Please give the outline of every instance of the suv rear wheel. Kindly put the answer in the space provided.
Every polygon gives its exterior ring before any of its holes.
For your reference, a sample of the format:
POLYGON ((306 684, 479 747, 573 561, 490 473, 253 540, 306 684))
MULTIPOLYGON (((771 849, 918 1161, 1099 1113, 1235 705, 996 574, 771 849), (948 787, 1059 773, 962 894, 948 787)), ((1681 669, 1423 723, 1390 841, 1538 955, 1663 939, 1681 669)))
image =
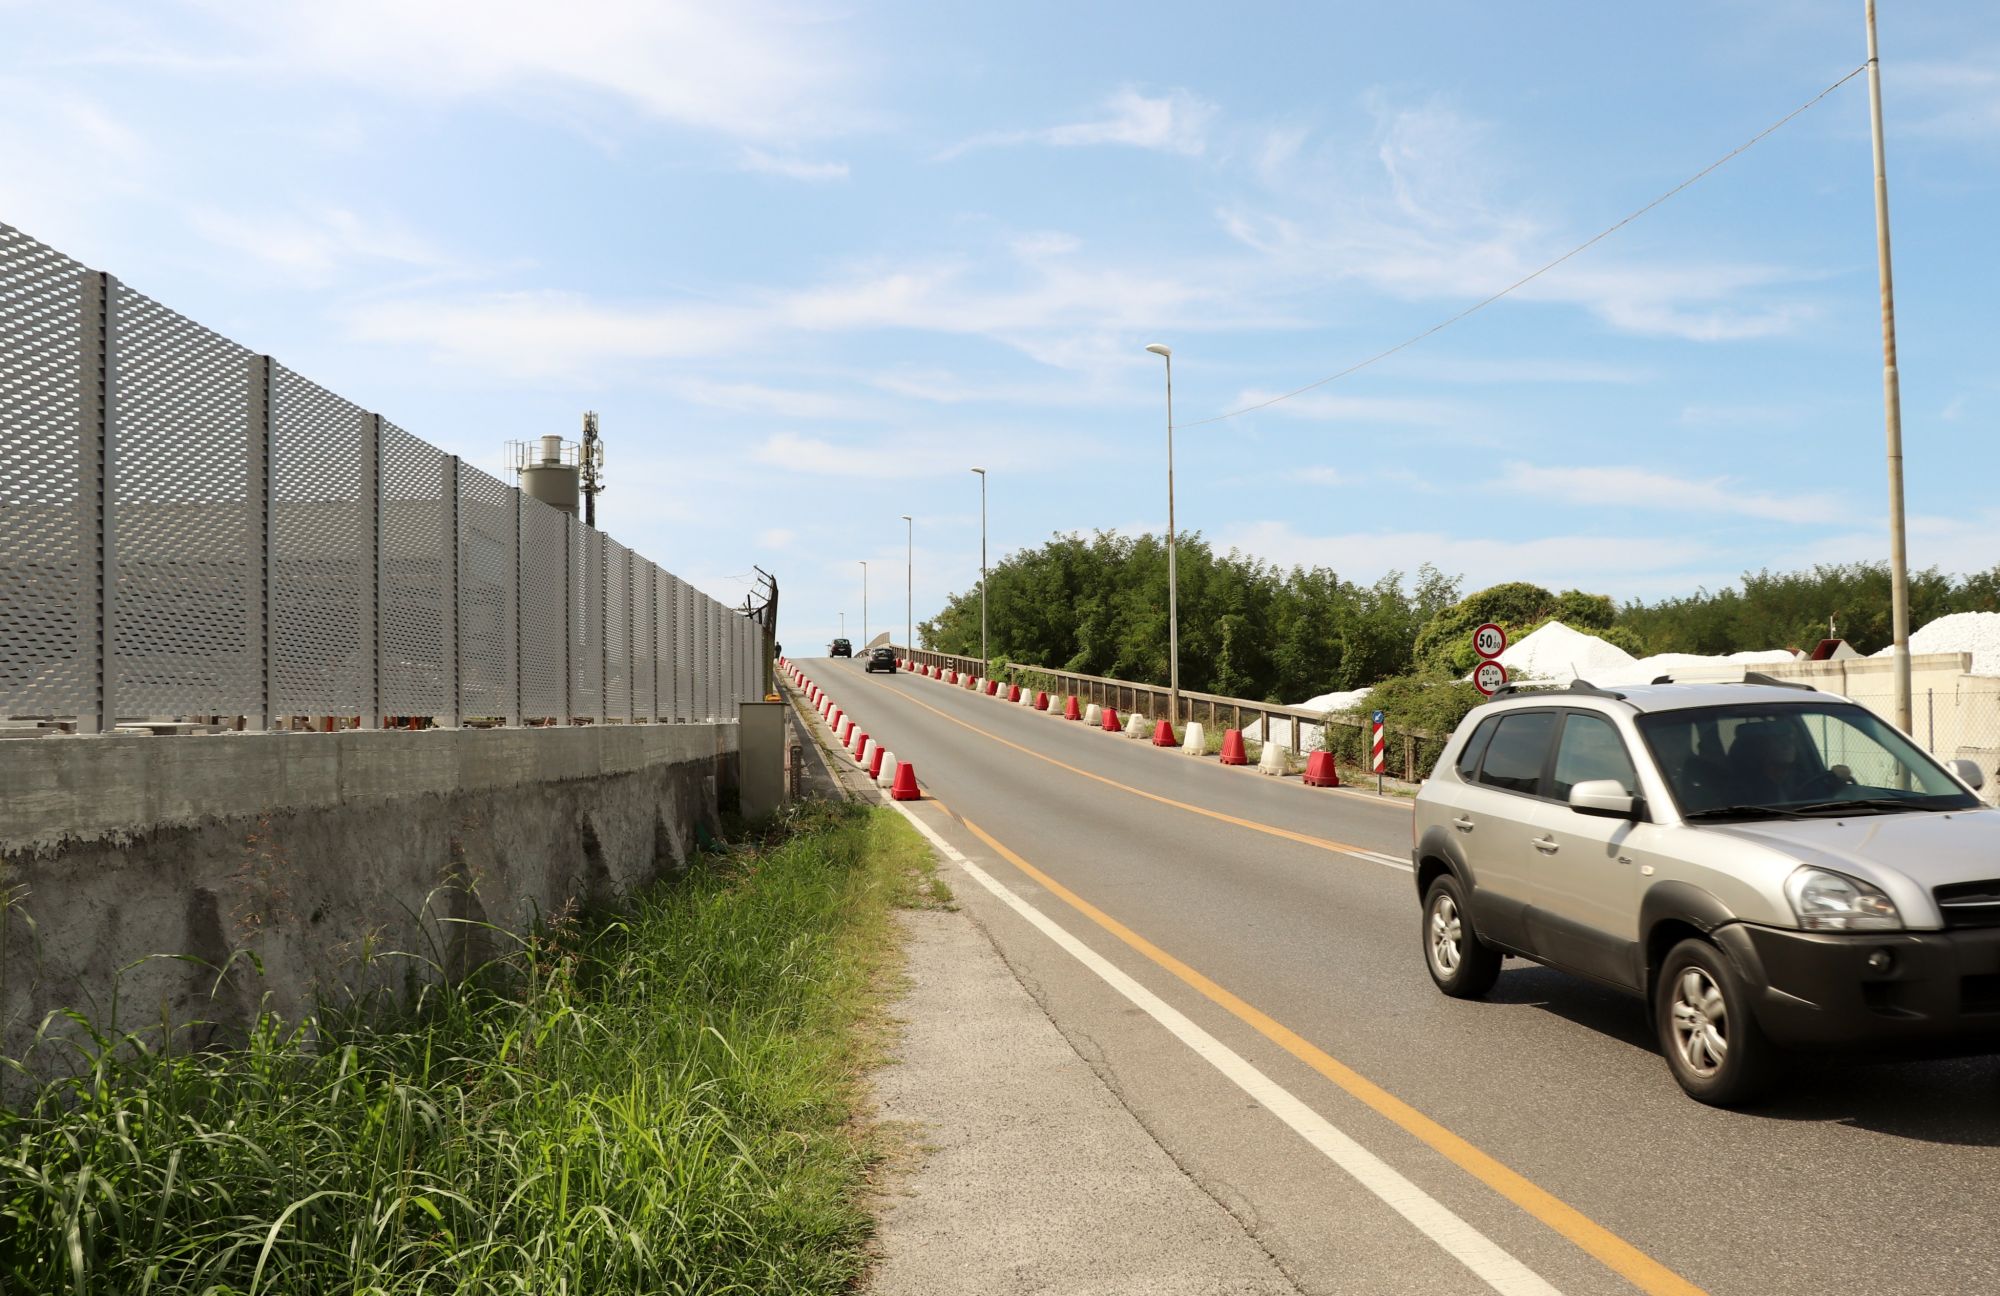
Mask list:
POLYGON ((1654 991, 1654 1016, 1660 1044, 1675 1079, 1689 1096, 1710 1105, 1727 1106, 1754 1100, 1768 1089, 1777 1071, 1778 1051, 1754 1018, 1747 989, 1729 958, 1708 942, 1690 938, 1673 947, 1662 965, 1654 991))
POLYGON ((1472 999, 1484 997, 1498 978, 1502 960, 1500 953, 1479 940, 1472 927, 1461 884, 1455 876, 1447 873, 1434 879, 1427 890, 1423 909, 1422 934, 1426 966, 1439 989, 1451 997, 1472 999))

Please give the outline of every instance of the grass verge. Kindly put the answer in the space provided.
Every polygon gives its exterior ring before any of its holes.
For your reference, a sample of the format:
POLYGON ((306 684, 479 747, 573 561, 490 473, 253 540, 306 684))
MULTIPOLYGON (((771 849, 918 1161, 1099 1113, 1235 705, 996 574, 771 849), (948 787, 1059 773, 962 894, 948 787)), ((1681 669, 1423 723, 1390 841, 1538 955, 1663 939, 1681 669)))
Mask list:
POLYGON ((0 1290, 42 1293, 381 1293, 757 1293, 842 1291, 860 1270, 870 1224, 861 1192, 874 1152, 856 1118, 860 1076, 876 1054, 881 1009, 898 956, 891 909, 948 902, 923 843, 893 811, 842 805, 810 806, 757 843, 703 855, 682 879, 646 890, 615 919, 562 922, 520 939, 468 981, 430 988, 396 1011, 327 1010, 303 1024, 266 1017, 241 1050, 144 1048, 136 1037, 96 1040, 92 1064, 0 1117, 0 1290))

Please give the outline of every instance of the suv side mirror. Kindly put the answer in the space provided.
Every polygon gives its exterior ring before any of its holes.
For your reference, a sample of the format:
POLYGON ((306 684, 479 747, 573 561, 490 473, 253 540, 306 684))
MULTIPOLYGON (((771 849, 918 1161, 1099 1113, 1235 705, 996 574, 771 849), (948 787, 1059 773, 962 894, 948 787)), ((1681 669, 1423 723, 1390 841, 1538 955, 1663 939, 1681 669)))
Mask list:
POLYGON ((1960 758, 1949 762, 1950 769, 1969 787, 1975 791, 1982 789, 1985 781, 1982 769, 1975 761, 1960 758))
POLYGON ((1637 819, 1644 802, 1629 793, 1615 780, 1604 779, 1582 781, 1572 786, 1568 801, 1570 808, 1579 813, 1610 818, 1637 819))

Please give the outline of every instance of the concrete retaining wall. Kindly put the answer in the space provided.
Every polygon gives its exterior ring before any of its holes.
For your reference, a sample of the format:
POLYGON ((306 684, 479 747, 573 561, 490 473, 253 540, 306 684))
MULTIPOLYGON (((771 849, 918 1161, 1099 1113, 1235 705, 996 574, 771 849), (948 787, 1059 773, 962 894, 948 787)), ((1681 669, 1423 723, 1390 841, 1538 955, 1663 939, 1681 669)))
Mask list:
POLYGON ((295 1018, 319 995, 405 989, 412 979, 463 971, 488 955, 497 938, 482 923, 518 931, 569 907, 604 904, 678 866, 739 783, 736 723, 561 728, 45 738, 0 743, 0 1049, 15 1056, 52 1009, 81 1008, 106 1023, 116 993, 118 1024, 130 1028, 207 1019, 194 1041, 241 1028, 264 1002, 295 1018))

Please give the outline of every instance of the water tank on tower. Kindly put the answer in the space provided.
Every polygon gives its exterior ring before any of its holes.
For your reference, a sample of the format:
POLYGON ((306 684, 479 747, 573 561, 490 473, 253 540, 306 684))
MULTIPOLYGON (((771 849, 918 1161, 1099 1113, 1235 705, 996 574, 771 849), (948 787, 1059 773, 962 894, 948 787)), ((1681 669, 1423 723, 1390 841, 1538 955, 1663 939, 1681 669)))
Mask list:
POLYGON ((579 447, 577 443, 564 441, 560 435, 546 435, 532 441, 509 441, 507 446, 511 463, 523 492, 572 516, 578 513, 579 493, 579 447))

